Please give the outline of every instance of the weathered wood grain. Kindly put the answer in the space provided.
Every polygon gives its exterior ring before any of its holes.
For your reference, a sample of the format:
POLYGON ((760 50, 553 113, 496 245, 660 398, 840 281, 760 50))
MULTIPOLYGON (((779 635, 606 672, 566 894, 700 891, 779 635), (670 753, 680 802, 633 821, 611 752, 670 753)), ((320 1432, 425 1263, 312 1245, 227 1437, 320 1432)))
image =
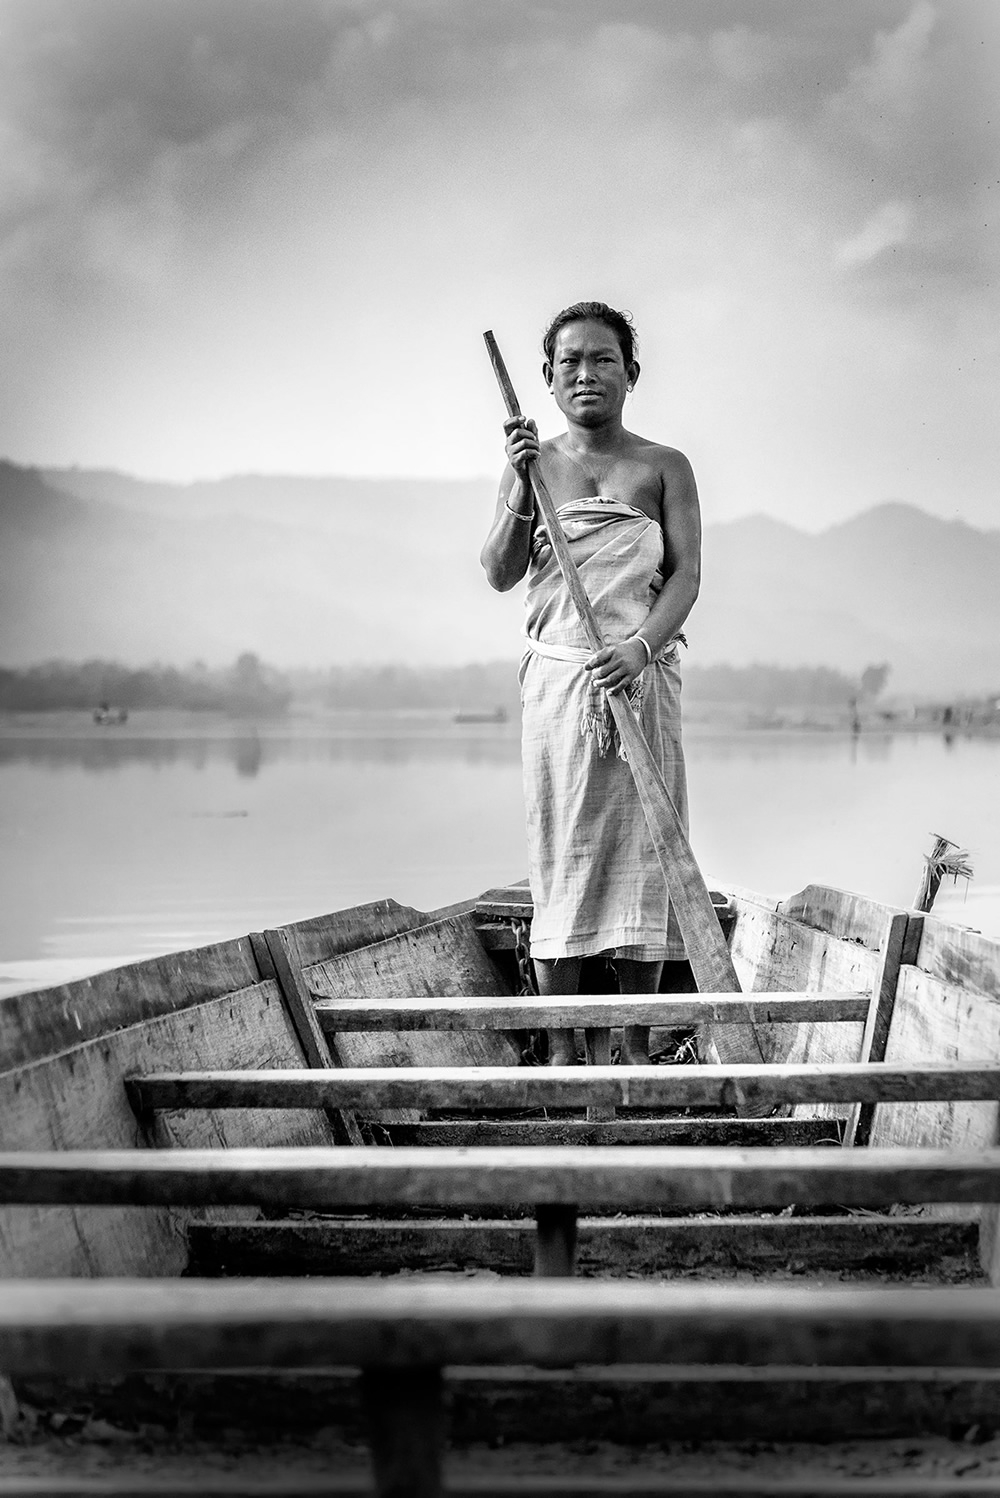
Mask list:
POLYGON ((838 1145, 842 1144, 842 1125, 838 1121, 786 1118, 761 1119, 705 1118, 649 1119, 620 1118, 611 1122, 593 1123, 581 1119, 551 1118, 539 1120, 492 1119, 428 1121, 410 1125, 388 1125, 385 1132, 391 1145, 471 1147, 512 1145, 523 1146, 565 1145, 626 1145, 636 1147, 659 1145, 702 1145, 744 1147, 838 1145))
MULTIPOLYGON (((716 1478, 689 1478, 644 1474, 632 1476, 534 1476, 530 1474, 453 1477, 440 1490, 444 1498, 778 1498, 956 1498, 998 1495, 993 1478, 835 1477, 769 1478, 728 1472, 716 1478)), ((365 1476, 290 1472, 280 1480, 251 1476, 238 1472, 174 1479, 138 1472, 131 1476, 0 1479, 0 1498, 319 1498, 375 1498, 375 1491, 365 1476)))
MULTIPOLYGON (((708 1270, 757 1271, 875 1270, 897 1274, 934 1269, 945 1256, 975 1272, 978 1233, 976 1222, 869 1214, 833 1217, 763 1217, 671 1218, 652 1216, 578 1219, 576 1256, 579 1273, 654 1274, 666 1278, 708 1270)), ((359 1220, 192 1224, 188 1231, 192 1272, 197 1275, 271 1275, 313 1274, 358 1276, 406 1271, 474 1268, 527 1275, 532 1272, 534 1231, 530 1221, 509 1219, 425 1220, 381 1218, 373 1223, 359 1220)))
POLYGON ((508 920, 514 919, 531 920, 533 915, 533 899, 527 880, 515 884, 494 888, 483 893, 475 903, 475 917, 508 920))
POLYGON ((375 991, 383 999, 418 998, 459 998, 471 993, 485 997, 511 998, 510 994, 494 964, 483 951, 469 917, 457 916, 402 932, 382 942, 343 952, 331 959, 304 967, 303 978, 314 996, 327 999, 368 999, 375 991))
MULTIPOLYGON (((880 953, 880 968, 876 977, 858 1059, 863 1063, 884 1061, 902 966, 917 951, 923 922, 923 916, 896 912, 891 915, 880 953)), ((870 1141, 875 1104, 862 1102, 853 1109, 846 1128, 845 1143, 849 1146, 864 1146, 870 1141)))
POLYGON ((256 984, 261 978, 248 937, 171 954, 116 968, 64 985, 0 998, 0 1071, 11 1070, 146 1020, 154 1019, 256 984))
MULTIPOLYGON (((300 958, 293 938, 280 929, 250 935, 261 971, 272 971, 303 1054, 309 1066, 324 1069, 339 1063, 339 1053, 323 1033, 316 1015, 311 996, 302 979, 300 958)), ((345 1109, 329 1109, 327 1115, 335 1142, 361 1145, 363 1141, 361 1130, 353 1111, 345 1109)))
POLYGON ((1000 999, 1000 941, 929 916, 924 918, 919 949, 913 962, 930 976, 994 999, 1000 999))
MULTIPOLYGON (((227 1065, 255 1067, 301 1065, 302 1056, 275 984, 266 982, 148 1020, 0 1076, 0 1147, 6 1150, 131 1148, 140 1159, 141 1132, 121 1079, 129 1072, 211 1056, 227 1065)), ((10 1276, 75 1274, 178 1273, 184 1264, 182 1233, 166 1212, 91 1211, 82 1208, 0 1212, 0 1274, 10 1276)), ((284 1113, 198 1111, 157 1118, 154 1137, 158 1144, 213 1146, 263 1144, 329 1144, 332 1136, 323 1114, 312 1111, 284 1113)))
MULTIPOLYGON (((921 1067, 929 1056, 955 1066, 979 1065, 1000 1056, 1000 1004, 990 998, 936 978, 911 965, 901 971, 892 1024, 886 1050, 886 1065, 921 1067)), ((973 1148, 994 1143, 997 1136, 997 1104, 995 1099, 953 1098, 926 1101, 922 1107, 909 1109, 891 1105, 891 1100, 880 1100, 872 1131, 872 1144, 884 1146, 973 1148)))
POLYGON ((777 1289, 675 1286, 568 1279, 450 1283, 354 1280, 228 1281, 33 1281, 0 1285, 0 1338, 5 1366, 13 1376, 58 1372, 71 1366, 79 1376, 170 1368, 424 1367, 445 1365, 700 1364, 963 1367, 1000 1366, 1000 1300, 992 1290, 828 1290, 784 1285, 777 1289))
POLYGON ((994 1101, 1000 1097, 1000 1062, 984 1065, 909 1062, 877 1065, 662 1066, 358 1068, 322 1071, 291 1070, 157 1073, 130 1077, 125 1083, 137 1110, 208 1107, 344 1107, 362 1110, 415 1106, 452 1109, 568 1107, 734 1107, 746 1101, 773 1106, 790 1102, 914 1102, 932 1100, 994 1101))
MULTIPOLYGON (((747 991, 792 989, 809 992, 831 990, 864 992, 873 998, 879 1018, 868 1016, 873 1026, 886 1023, 907 929, 907 913, 854 894, 823 886, 812 886, 779 903, 743 890, 734 893, 738 916, 732 943, 734 961, 747 991)), ((765 1025, 757 1027, 765 1059, 775 1062, 845 1063, 861 1059, 865 1026, 832 1025, 817 1019, 800 1025, 765 1025)), ((842 1105, 817 1104, 797 1109, 799 1116, 855 1119, 856 1110, 842 1105)))
MULTIPOLYGON (((282 928, 294 945, 300 965, 306 966, 330 959, 342 953, 386 940, 399 934, 443 919, 448 912, 439 911, 423 912, 390 899, 382 899, 346 909, 288 924, 282 928)), ((472 909, 472 901, 462 904, 461 909, 472 909)))
MULTIPOLYGON (((419 997, 455 999, 470 993, 507 1001, 511 993, 479 940, 469 915, 459 915, 402 931, 384 941, 343 952, 326 961, 303 968, 302 977, 310 992, 328 1001, 363 1001, 375 994, 388 1001, 419 997)), ((507 1035, 497 1032, 413 1033, 380 1027, 363 1032, 331 1031, 324 1022, 325 1033, 334 1033, 338 1058, 347 1067, 447 1065, 464 1066, 515 1065, 520 1053, 507 1035)), ((381 1122, 417 1122, 422 1104, 413 1103, 402 1112, 397 1108, 379 1108, 367 1114, 381 1122)))
POLYGON ((604 1210, 779 1208, 794 1204, 881 1207, 890 1202, 1000 1202, 1000 1151, 773 1149, 623 1148, 391 1149, 366 1147, 17 1152, 0 1154, 0 1202, 28 1206, 53 1204, 192 1206, 246 1206, 324 1211, 374 1207, 450 1206, 567 1204, 604 1210))
POLYGON ((718 1023, 735 1024, 800 1023, 811 1021, 864 1023, 870 1007, 868 997, 854 994, 817 995, 777 993, 738 999, 720 995, 640 996, 615 995, 509 999, 473 997, 452 999, 446 1003, 423 999, 385 999, 333 1000, 316 998, 315 1011, 323 1031, 330 1035, 385 1028, 397 1031, 462 1031, 474 1029, 509 1030, 636 1025, 676 1027, 718 1023))
MULTIPOLYGON (((893 1062, 945 1057, 960 1062, 1000 1059, 1000 943, 926 915, 922 920, 917 949, 901 969, 895 1006, 886 1047, 886 1058, 893 1062)), ((911 1110, 888 1106, 876 1107, 870 1138, 875 1145, 924 1141, 946 1144, 995 1143, 1000 1132, 1000 1116, 993 1102, 929 1103, 911 1110)), ((983 1263, 995 1283, 1000 1283, 1000 1217, 992 1206, 982 1212, 983 1263)))
MULTIPOLYGON (((530 1474, 453 1477, 440 1490, 443 1498, 778 1498, 977 1498, 977 1494, 997 1498, 997 1483, 990 1478, 836 1477, 769 1478, 728 1472, 716 1478, 677 1478, 664 1475, 606 1476, 534 1476, 530 1474)), ((365 1476, 292 1472, 280 1479, 261 1478, 234 1472, 175 1479, 138 1472, 132 1476, 0 1479, 0 1498, 319 1498, 375 1498, 375 1491, 365 1476)))
POLYGON ((887 913, 906 914, 901 908, 888 906, 867 896, 827 886, 812 885, 780 902, 777 908, 785 916, 840 939, 862 944, 874 952, 881 952, 884 945, 887 913))

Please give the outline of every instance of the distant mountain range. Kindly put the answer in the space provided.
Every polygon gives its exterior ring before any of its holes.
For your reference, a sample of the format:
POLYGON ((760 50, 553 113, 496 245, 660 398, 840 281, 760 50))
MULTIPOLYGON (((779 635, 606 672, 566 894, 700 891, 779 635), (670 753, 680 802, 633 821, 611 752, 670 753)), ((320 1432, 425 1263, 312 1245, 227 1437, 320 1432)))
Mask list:
MULTIPOLYGON (((32 469, 0 461, 0 666, 100 656, 131 662, 229 661, 247 649, 278 665, 405 662, 449 664, 517 655, 522 590, 501 597, 489 590, 477 560, 493 512, 491 482, 242 476, 184 486, 142 481, 109 471, 32 469)), ((934 694, 1000 690, 1000 533, 940 520, 904 503, 885 503, 814 536, 762 515, 706 527, 703 591, 689 624, 691 662, 826 664, 852 673, 881 660, 893 666, 888 690, 934 694)))

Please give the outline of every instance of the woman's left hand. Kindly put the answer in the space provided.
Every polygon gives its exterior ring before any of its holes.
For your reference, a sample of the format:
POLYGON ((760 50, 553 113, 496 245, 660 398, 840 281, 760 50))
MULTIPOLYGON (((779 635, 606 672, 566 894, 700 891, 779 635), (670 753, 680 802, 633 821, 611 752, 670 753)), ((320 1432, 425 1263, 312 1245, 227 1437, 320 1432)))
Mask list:
POLYGON ((585 664, 584 670, 594 672, 594 683, 612 695, 628 687, 641 673, 647 663, 647 653, 642 643, 632 637, 614 646, 608 646, 597 652, 585 664))

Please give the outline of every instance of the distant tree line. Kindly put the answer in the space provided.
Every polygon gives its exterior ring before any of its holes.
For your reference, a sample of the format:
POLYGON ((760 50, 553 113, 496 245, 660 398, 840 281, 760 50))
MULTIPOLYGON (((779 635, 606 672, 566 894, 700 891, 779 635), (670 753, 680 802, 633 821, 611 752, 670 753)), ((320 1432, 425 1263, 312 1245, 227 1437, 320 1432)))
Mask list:
POLYGON ((684 671, 684 691, 689 698, 704 702, 737 703, 763 708, 794 706, 829 707, 843 706, 861 697, 874 698, 882 688, 889 674, 889 665, 869 666, 858 679, 826 666, 800 666, 790 667, 755 663, 739 667, 722 664, 687 667, 684 671))
POLYGON ((400 665, 334 667, 326 674, 319 694, 326 707, 345 710, 374 710, 394 708, 416 710, 453 709, 457 708, 488 709, 503 706, 509 713, 519 708, 519 691, 516 662, 507 660, 450 667, 412 667, 400 665))
MULTIPOLYGON (((314 680, 310 694, 320 696, 326 705, 334 709, 425 708, 516 706, 519 698, 516 664, 508 660, 457 667, 425 668, 398 666, 332 667, 321 684, 314 680)), ((844 706, 857 697, 875 697, 888 677, 889 666, 868 667, 859 679, 825 666, 788 667, 762 664, 735 666, 722 664, 709 666, 685 665, 684 670, 685 695, 701 702, 737 703, 766 708, 785 706, 844 706)))
POLYGON ((92 711, 102 703, 125 709, 148 709, 211 710, 254 714, 284 712, 291 699, 291 690, 283 675, 264 665, 255 654, 246 651, 228 668, 210 668, 199 664, 184 668, 154 664, 139 669, 99 659, 76 663, 53 661, 21 669, 0 668, 0 709, 34 711, 76 709, 92 711))
MULTIPOLYGON (((224 711, 239 714, 283 713, 293 701, 341 711, 493 709, 501 706, 513 715, 520 703, 516 662, 507 660, 448 667, 419 667, 400 665, 358 665, 282 671, 264 664, 254 653, 244 652, 230 668, 148 666, 138 669, 100 659, 77 663, 55 661, 21 669, 0 668, 0 709, 38 711, 53 709, 92 710, 102 703, 131 710, 145 708, 224 711)), ((870 666, 857 678, 825 666, 719 665, 684 667, 685 696, 694 701, 741 704, 761 708, 843 706, 856 699, 873 699, 883 687, 889 671, 888 665, 870 666)))

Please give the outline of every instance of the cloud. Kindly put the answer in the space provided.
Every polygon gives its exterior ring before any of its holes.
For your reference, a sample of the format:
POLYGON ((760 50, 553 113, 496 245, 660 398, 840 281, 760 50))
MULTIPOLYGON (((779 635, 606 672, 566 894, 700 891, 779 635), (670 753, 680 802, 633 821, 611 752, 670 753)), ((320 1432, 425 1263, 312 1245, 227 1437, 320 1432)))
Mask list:
POLYGON ((656 332, 638 406, 657 391, 710 436, 715 420, 730 423, 729 388, 754 391, 758 427, 768 406, 809 395, 782 387, 783 368, 805 367, 815 348, 843 338, 845 364, 874 314, 896 317, 908 337, 940 309, 969 327, 990 277, 982 206, 993 171, 986 70, 974 67, 976 27, 963 34, 968 0, 0 0, 0 357, 19 369, 15 401, 0 414, 0 448, 74 460, 133 432, 131 454, 114 460, 174 473, 219 471, 232 466, 481 472, 493 437, 481 435, 476 412, 494 393, 454 376, 485 324, 508 317, 511 341, 526 350, 525 380, 537 375, 535 345, 546 314, 580 296, 607 296, 636 310, 641 332, 658 328, 675 366, 656 387, 656 332), (430 436, 447 406, 452 431, 443 445, 430 436))
POLYGON ((912 205, 897 201, 891 201, 884 204, 868 217, 858 232, 851 237, 840 242, 836 247, 836 260, 841 264, 851 268, 868 264, 884 252, 906 242, 909 237, 913 216, 912 205))
POLYGON ((894 143, 916 111, 921 93, 927 81, 932 36, 938 21, 937 8, 928 0, 918 0, 906 19, 894 30, 877 32, 872 43, 870 55, 865 62, 851 69, 847 85, 831 100, 831 107, 858 130, 866 132, 879 144, 894 143))

